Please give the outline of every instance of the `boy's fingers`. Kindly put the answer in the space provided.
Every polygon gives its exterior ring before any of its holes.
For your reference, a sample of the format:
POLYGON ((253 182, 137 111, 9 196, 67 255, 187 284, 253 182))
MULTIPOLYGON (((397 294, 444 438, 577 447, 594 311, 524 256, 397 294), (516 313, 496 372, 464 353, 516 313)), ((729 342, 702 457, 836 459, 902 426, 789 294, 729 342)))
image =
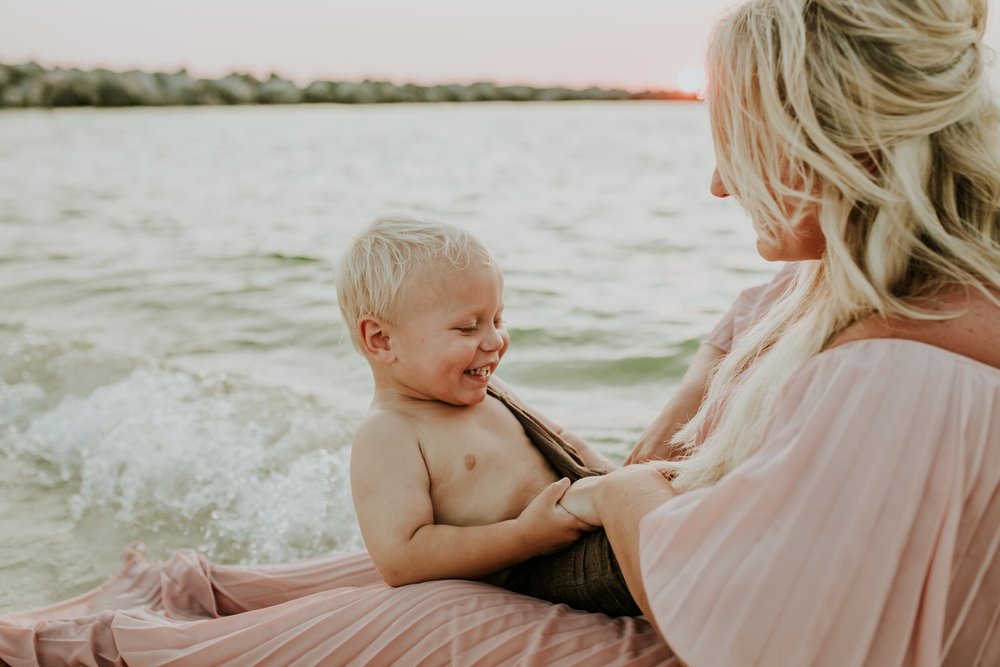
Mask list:
POLYGON ((568 478, 565 477, 550 484, 541 492, 546 495, 547 499, 551 498, 551 504, 557 504, 558 500, 563 496, 565 492, 570 486, 570 482, 568 478))

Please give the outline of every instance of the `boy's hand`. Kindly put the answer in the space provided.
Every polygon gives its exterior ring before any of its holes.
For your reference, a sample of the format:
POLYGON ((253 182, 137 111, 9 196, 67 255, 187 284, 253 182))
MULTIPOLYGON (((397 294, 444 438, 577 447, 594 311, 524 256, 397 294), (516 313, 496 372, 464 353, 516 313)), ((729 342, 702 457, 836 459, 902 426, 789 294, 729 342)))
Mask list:
POLYGON ((560 499, 570 486, 570 482, 566 477, 549 485, 539 493, 519 515, 517 520, 521 525, 528 550, 537 555, 552 553, 566 547, 579 539, 583 532, 594 530, 596 527, 578 519, 559 504, 560 499))

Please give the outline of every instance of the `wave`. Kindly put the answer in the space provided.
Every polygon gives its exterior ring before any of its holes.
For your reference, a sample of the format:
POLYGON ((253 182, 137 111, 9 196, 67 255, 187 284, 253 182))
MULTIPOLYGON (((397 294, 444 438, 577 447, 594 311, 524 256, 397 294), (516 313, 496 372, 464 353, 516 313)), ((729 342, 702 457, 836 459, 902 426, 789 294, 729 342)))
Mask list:
POLYGON ((257 386, 241 376, 201 375, 176 369, 161 361, 100 348, 86 340, 54 336, 11 325, 0 325, 0 452, 27 465, 40 488, 69 491, 68 512, 75 521, 112 518, 128 539, 153 539, 160 533, 180 532, 215 559, 249 562, 278 561, 361 546, 349 490, 348 472, 350 421, 314 398, 301 396, 285 388, 257 386))
MULTIPOLYGON (((700 338, 694 338, 669 347, 665 353, 612 358, 604 356, 579 357, 580 348, 573 350, 574 355, 552 360, 551 355, 537 359, 527 355, 504 366, 505 377, 512 381, 542 387, 580 389, 586 387, 596 388, 617 386, 624 387, 634 387, 646 384, 661 384, 678 380, 686 370, 692 355, 700 343, 700 338)), ((606 354, 607 350, 595 350, 596 355, 602 351, 606 354)))

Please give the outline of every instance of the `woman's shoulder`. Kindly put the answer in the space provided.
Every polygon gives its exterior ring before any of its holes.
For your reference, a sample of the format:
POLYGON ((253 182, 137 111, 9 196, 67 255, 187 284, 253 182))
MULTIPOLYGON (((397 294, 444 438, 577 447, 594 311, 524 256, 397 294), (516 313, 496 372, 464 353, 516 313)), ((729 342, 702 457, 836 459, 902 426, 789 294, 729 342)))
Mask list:
POLYGON ((813 382, 828 383, 830 374, 841 371, 853 372, 852 381, 842 383, 841 391, 855 395, 868 389, 875 393, 894 389, 903 393, 918 391, 926 397, 927 391, 936 391, 943 399, 953 395, 953 383, 972 375, 1000 388, 1000 367, 941 346, 909 338, 884 337, 857 339, 826 349, 806 363, 789 381, 808 384, 813 382), (912 385, 906 383, 918 382, 933 377, 933 387, 912 385))
MULTIPOLYGON (((881 348, 894 347, 906 353, 922 356, 936 353, 928 347, 970 360, 993 370, 1000 371, 1000 306, 980 291, 962 288, 954 288, 937 294, 932 308, 943 313, 956 312, 956 316, 941 320, 924 320, 873 318, 857 323, 844 331, 827 347, 825 353, 849 346, 850 354, 864 354, 872 347, 852 345, 863 341, 881 341, 881 348)), ((1000 302, 1000 292, 993 296, 1000 302)))
POLYGON ((794 435, 799 443, 809 439, 817 447, 828 438, 875 441, 906 435, 902 440, 911 441, 918 430, 930 448, 943 444, 937 435, 959 423, 982 423, 982 431, 994 439, 1000 435, 1000 422, 993 417, 1000 411, 1000 368, 946 348, 916 340, 896 337, 858 339, 824 351, 810 359, 791 376, 783 389, 769 426, 769 433, 781 432, 780 437, 772 437, 774 448, 783 449, 794 435), (960 414, 963 418, 957 422, 952 419, 960 414))

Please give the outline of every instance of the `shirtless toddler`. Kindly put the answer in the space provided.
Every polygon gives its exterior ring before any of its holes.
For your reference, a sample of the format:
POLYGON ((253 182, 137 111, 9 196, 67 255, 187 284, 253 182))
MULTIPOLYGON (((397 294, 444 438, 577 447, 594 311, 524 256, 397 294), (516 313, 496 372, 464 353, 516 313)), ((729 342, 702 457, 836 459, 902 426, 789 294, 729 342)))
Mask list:
MULTIPOLYGON (((497 397, 511 394, 493 375, 510 342, 503 324, 503 275, 487 249, 467 233, 449 225, 402 219, 379 219, 355 241, 344 258, 337 280, 339 304, 355 346, 371 366, 375 385, 373 401, 353 440, 351 462, 352 492, 364 542, 380 575, 392 586, 446 578, 485 579, 505 585, 510 566, 564 549, 595 528, 577 519, 557 503, 571 482, 559 476, 530 438, 516 415, 497 397)), ((543 427, 569 443, 584 465, 609 471, 613 464, 577 437, 533 414, 543 427)))

